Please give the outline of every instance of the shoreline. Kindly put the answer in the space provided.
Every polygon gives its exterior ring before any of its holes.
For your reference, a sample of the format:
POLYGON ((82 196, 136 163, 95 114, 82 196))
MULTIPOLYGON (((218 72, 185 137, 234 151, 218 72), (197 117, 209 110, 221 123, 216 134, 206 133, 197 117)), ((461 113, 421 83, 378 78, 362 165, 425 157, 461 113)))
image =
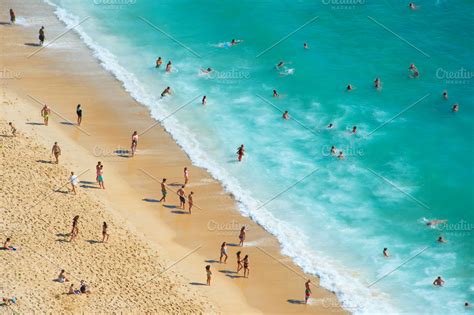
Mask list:
MULTIPOLYGON (((165 248, 167 258, 178 258, 199 247, 198 252, 176 266, 176 270, 191 281, 202 281, 202 270, 207 260, 218 259, 219 246, 222 241, 236 242, 239 227, 243 225, 249 226, 248 241, 262 241, 262 248, 244 247, 243 252, 248 252, 251 258, 252 273, 249 279, 232 279, 216 272, 219 265, 211 263, 215 278, 215 286, 207 294, 224 313, 239 311, 247 304, 243 311, 254 312, 343 313, 334 294, 318 287, 313 290, 314 300, 327 299, 328 305, 312 304, 306 307, 293 304, 287 300, 301 300, 304 294, 304 278, 308 277, 316 284, 317 278, 307 276, 287 257, 282 257, 277 239, 248 218, 243 217, 236 209, 235 200, 204 170, 193 166, 186 155, 160 125, 152 128, 147 136, 140 140, 137 156, 132 159, 122 158, 113 153, 119 147, 128 147, 130 134, 134 130, 144 130, 155 123, 146 108, 133 100, 114 77, 103 69, 75 34, 66 34, 63 39, 74 46, 74 60, 81 60, 80 65, 64 56, 69 50, 47 47, 25 62, 25 58, 33 49, 22 44, 36 38, 36 29, 17 25, 11 29, 2 25, 2 34, 9 38, 4 43, 16 52, 3 58, 5 67, 26 75, 19 79, 9 82, 5 88, 9 95, 18 95, 39 112, 31 114, 31 121, 38 122, 40 106, 32 98, 48 103, 58 115, 53 115, 49 129, 55 128, 68 146, 64 148, 63 160, 90 168, 100 159, 106 166, 106 182, 107 190, 102 198, 121 216, 125 218, 151 242, 165 248), (160 198, 159 179, 166 176, 170 182, 181 183, 183 166, 190 168, 191 178, 190 187, 196 192, 194 213, 189 217, 149 200, 160 198), (82 131, 70 125, 67 120, 75 121, 73 109, 76 103, 82 103, 85 110, 82 131), (72 153, 67 151, 70 143, 72 153), (215 224, 216 230, 208 227, 215 224)), ((45 14, 45 20, 51 18, 53 10, 41 2, 34 14, 45 14)), ((46 26, 51 38, 62 32, 63 26, 59 23, 46 26)), ((234 249, 229 247, 229 269, 235 268, 234 249)), ((176 207, 176 195, 167 203, 172 207, 176 207)), ((15 124, 21 133, 24 125, 18 120, 15 124)), ((43 134, 42 126, 28 126, 43 134)), ((19 110, 24 115, 31 112, 27 107, 19 110)), ((44 135, 51 142, 56 135, 44 135)), ((35 7, 34 3, 20 6, 35 7)))

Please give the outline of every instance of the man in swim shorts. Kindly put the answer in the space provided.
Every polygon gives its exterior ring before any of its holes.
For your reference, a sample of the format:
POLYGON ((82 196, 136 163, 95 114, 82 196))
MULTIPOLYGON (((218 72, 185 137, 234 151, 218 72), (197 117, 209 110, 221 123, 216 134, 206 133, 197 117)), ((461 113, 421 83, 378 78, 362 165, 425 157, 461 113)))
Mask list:
POLYGON ((163 178, 163 179, 161 183, 162 198, 160 199, 160 203, 161 201, 166 202, 167 191, 166 184, 166 178, 163 178))
POLYGON ((184 191, 185 186, 184 185, 177 191, 177 196, 178 194, 180 202, 180 206, 184 211, 185 209, 185 201, 186 203, 185 194, 185 189, 184 191))

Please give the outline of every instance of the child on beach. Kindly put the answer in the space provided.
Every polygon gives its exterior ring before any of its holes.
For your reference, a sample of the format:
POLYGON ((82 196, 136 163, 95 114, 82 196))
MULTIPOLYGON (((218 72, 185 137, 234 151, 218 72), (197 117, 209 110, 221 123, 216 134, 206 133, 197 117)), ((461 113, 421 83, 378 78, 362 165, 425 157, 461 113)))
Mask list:
POLYGON ((51 112, 50 108, 45 104, 42 109, 41 112, 41 116, 43 117, 44 125, 47 126, 48 126, 49 118, 49 116, 51 112))
POLYGON ((103 222, 102 229, 102 243, 104 243, 108 241, 109 237, 108 230, 108 226, 106 222, 103 222))
POLYGON ((75 172, 71 172, 70 180, 72 191, 75 195, 77 194, 76 191, 76 186, 78 186, 79 182, 78 177, 73 173, 75 172))
POLYGON ((16 251, 17 249, 17 248, 11 245, 10 246, 11 238, 7 237, 5 241, 2 248, 0 249, 5 250, 16 251))
POLYGON ((188 167, 184 167, 184 185, 187 185, 189 181, 189 172, 187 168, 188 167))
POLYGON ((132 158, 135 154, 137 148, 138 142, 138 135, 137 131, 134 131, 132 135, 131 152, 131 154, 132 158))
POLYGON ((226 263, 228 257, 227 252, 227 247, 226 242, 223 242, 221 246, 220 253, 220 261, 218 262, 222 263, 223 256, 224 258, 225 256, 224 260, 224 263, 226 263))
POLYGON ((308 281, 305 284, 305 304, 307 304, 312 292, 311 293, 310 285, 311 281, 310 280, 306 280, 308 281))
POLYGON ((246 278, 248 278, 249 274, 249 262, 248 255, 245 255, 245 256, 243 260, 244 276, 246 278))
POLYGON ((236 253, 237 261, 237 272, 238 274, 243 267, 241 257, 241 251, 239 251, 236 253))
POLYGON ((177 191, 177 196, 178 194, 180 202, 180 206, 184 211, 185 209, 185 205, 186 201, 185 196, 185 189, 184 191, 185 186, 184 185, 177 191))
POLYGON ((245 239, 246 234, 245 230, 245 226, 242 226, 241 231, 240 229, 239 240, 239 246, 243 246, 245 239))
POLYGON ((55 160, 55 164, 58 164, 59 162, 59 157, 61 154, 61 150, 57 142, 55 142, 52 148, 52 155, 54 156, 55 160))
POLYGON ((206 282, 209 287, 211 284, 211 279, 212 273, 210 269, 210 267, 212 266, 208 265, 205 267, 207 276, 207 280, 206 282))
POLYGON ((61 283, 63 283, 69 281, 65 276, 65 270, 63 270, 65 269, 61 270, 59 275, 58 276, 57 281, 61 283))
POLYGON ((166 202, 167 189, 166 186, 166 178, 163 178, 163 179, 161 183, 162 198, 158 201, 162 202, 160 201, 166 202))
POLYGON ((12 134, 15 138, 16 134, 16 130, 17 131, 12 122, 9 122, 9 125, 11 129, 12 134))
POLYGON ((191 191, 189 195, 188 196, 188 200, 189 214, 191 214, 191 212, 193 204, 193 196, 194 192, 191 191))

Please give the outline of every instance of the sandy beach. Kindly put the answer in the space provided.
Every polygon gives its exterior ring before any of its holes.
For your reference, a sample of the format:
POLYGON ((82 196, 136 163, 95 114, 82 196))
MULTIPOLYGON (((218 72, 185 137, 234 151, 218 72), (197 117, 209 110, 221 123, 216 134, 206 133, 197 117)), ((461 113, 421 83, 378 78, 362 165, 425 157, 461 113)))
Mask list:
POLYGON ((1 24, 0 29, 1 42, 2 96, 0 110, 1 149, 2 159, 0 187, 0 238, 11 237, 18 251, 0 251, 0 262, 7 267, 3 270, 0 291, 2 297, 15 296, 19 300, 10 310, 25 313, 40 312, 157 313, 302 313, 331 314, 345 313, 334 294, 318 286, 318 278, 307 275, 287 257, 282 255, 277 240, 249 218, 244 217, 237 211, 235 200, 205 170, 195 167, 169 134, 149 114, 148 110, 132 99, 115 78, 105 71, 73 31, 65 33, 65 26, 55 18, 52 8, 37 0, 7 1, 0 22, 8 22, 8 7, 13 6, 18 15, 32 21, 30 26, 1 24), (183 182, 183 167, 189 167, 190 181, 185 192, 194 191, 194 209, 191 215, 180 209, 176 191, 183 182), (250 257, 250 277, 245 278, 235 273, 236 263, 235 253, 239 250, 250 257), (42 48, 29 44, 36 42, 37 32, 41 24, 47 29, 47 40, 64 34, 49 46, 42 48), (84 279, 90 286, 92 294, 72 296, 65 294, 70 283, 77 285, 84 279), (95 179, 95 166, 98 160, 104 164, 105 190, 98 189, 95 179), (67 235, 74 215, 80 215, 78 240, 70 243, 67 235), (129 158, 130 137, 134 129, 141 133, 136 157, 129 158), (220 245, 224 240, 230 244, 228 264, 218 264, 220 245), (68 180, 71 170, 79 176, 78 195, 70 194, 68 180), (59 165, 51 164, 51 146, 57 141, 62 149, 59 165), (39 113, 44 103, 53 109, 48 127, 44 126, 39 113), (101 244, 101 225, 104 220, 109 223, 111 236, 109 243, 101 244), (165 204, 157 201, 161 198, 160 183, 162 178, 167 178, 169 197, 165 204), (307 305, 303 304, 306 279, 311 279, 313 300, 307 305), (246 247, 235 246, 241 226, 247 226, 246 247), (81 127, 76 126, 75 107, 79 103, 83 106, 84 116, 81 127), (63 284, 52 281, 63 268, 72 281, 63 284), (209 264, 213 273, 212 285, 207 288, 205 267, 209 264), (20 134, 11 138, 8 124, 11 120, 20 134))

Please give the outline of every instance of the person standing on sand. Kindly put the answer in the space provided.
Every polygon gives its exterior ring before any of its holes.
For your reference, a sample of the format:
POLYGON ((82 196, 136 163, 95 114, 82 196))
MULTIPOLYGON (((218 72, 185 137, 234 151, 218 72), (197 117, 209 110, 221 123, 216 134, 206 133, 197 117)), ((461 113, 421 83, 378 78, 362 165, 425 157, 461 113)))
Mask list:
POLYGON ((184 191, 185 186, 184 185, 177 191, 177 196, 178 194, 180 202, 180 206, 184 211, 185 209, 185 201, 186 203, 185 194, 185 189, 184 191))
POLYGON ((244 277, 247 278, 248 278, 249 274, 249 262, 248 255, 245 255, 244 260, 243 258, 244 273, 244 277))
POLYGON ((187 168, 188 167, 184 167, 184 185, 187 185, 189 181, 189 172, 187 168))
POLYGON ((42 26, 39 31, 39 45, 42 46, 44 42, 45 38, 44 26, 42 26))
POLYGON ((227 251, 227 247, 226 242, 223 242, 221 246, 220 253, 220 261, 218 262, 222 263, 223 256, 224 258, 225 256, 224 263, 226 263, 228 256, 227 251))
POLYGON ((55 164, 58 164, 59 162, 59 157, 61 154, 61 150, 57 142, 55 142, 52 148, 52 154, 55 158, 55 164))
POLYGON ((70 181, 72 190, 75 195, 77 194, 76 190, 76 186, 78 186, 79 182, 78 177, 73 173, 75 172, 71 172, 70 181))
POLYGON ((207 280, 206 282, 209 287, 211 284, 211 279, 212 273, 210 269, 210 267, 212 266, 208 265, 205 267, 207 276, 207 280))
POLYGON ((104 243, 108 241, 109 237, 108 230, 108 226, 106 222, 103 222, 102 229, 102 243, 104 243))
POLYGON ((241 162, 243 157, 245 153, 244 144, 242 144, 238 149, 237 153, 238 157, 238 161, 241 162))
POLYGON ((311 293, 310 285, 311 281, 309 280, 308 279, 306 283, 305 281, 305 304, 307 304, 312 292, 311 293))
POLYGON ((10 20, 11 24, 14 24, 16 20, 16 17, 14 12, 13 9, 11 9, 9 10, 10 16, 10 20))
POLYGON ((245 226, 242 226, 241 230, 240 231, 239 238, 240 242, 239 240, 239 246, 241 246, 242 247, 244 243, 246 234, 245 230, 245 226))
POLYGON ((133 157, 135 154, 137 148, 138 142, 138 135, 137 131, 134 131, 132 135, 131 142, 131 156, 133 157))
POLYGON ((103 166, 102 164, 99 168, 99 173, 97 179, 98 179, 99 187, 105 190, 105 188, 103 176, 103 166))
POLYGON ((77 125, 80 126, 82 121, 82 111, 81 104, 78 104, 76 109, 77 119, 77 125))
POLYGON ((45 104, 42 109, 41 111, 41 115, 43 118, 45 127, 46 126, 48 126, 49 118, 49 116, 51 112, 50 108, 45 104))
POLYGON ((12 122, 9 122, 9 127, 10 125, 11 131, 13 136, 16 137, 16 131, 17 131, 15 127, 12 122))
POLYGON ((162 64, 162 59, 163 58, 159 57, 158 58, 156 61, 155 69, 156 68, 160 68, 160 67, 162 64))
POLYGON ((160 201, 166 202, 167 191, 166 184, 166 178, 163 178, 162 183, 161 181, 161 186, 162 198, 158 201, 162 202, 160 201))
POLYGON ((102 167, 101 161, 98 161, 98 164, 96 166, 96 182, 99 183, 98 176, 99 178, 100 173, 101 165, 102 167))
POLYGON ((191 210, 193 205, 193 196, 194 192, 193 194, 192 190, 188 196, 188 202, 189 210, 189 214, 191 214, 191 210))
POLYGON ((241 257, 241 251, 239 251, 236 253, 237 261, 237 272, 238 274, 243 267, 241 257))
POLYGON ((72 242, 77 237, 79 232, 78 225, 79 215, 76 215, 73 219, 72 227, 70 235, 70 242, 72 242))

